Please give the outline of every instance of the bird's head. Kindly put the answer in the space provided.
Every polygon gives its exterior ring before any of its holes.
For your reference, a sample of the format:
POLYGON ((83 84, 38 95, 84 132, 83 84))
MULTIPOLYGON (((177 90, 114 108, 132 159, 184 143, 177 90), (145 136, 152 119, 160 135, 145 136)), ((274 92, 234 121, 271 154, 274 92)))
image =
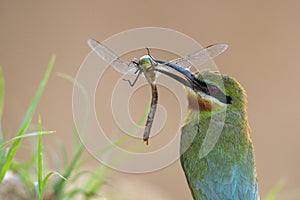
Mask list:
POLYGON ((193 73, 193 80, 188 80, 191 87, 187 88, 187 93, 189 105, 189 108, 193 110, 210 111, 218 110, 225 108, 231 110, 244 110, 246 103, 246 96, 244 90, 240 84, 234 79, 228 76, 220 74, 219 72, 205 71, 193 73))

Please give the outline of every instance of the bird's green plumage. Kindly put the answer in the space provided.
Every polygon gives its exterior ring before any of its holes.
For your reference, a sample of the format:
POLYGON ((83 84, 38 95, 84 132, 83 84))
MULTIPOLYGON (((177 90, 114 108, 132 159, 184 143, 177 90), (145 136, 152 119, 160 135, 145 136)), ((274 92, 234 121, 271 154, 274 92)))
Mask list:
MULTIPOLYGON (((226 95, 232 97, 232 104, 222 104, 209 110, 199 110, 191 108, 189 110, 184 124, 182 128, 181 145, 181 164, 184 170, 190 189, 195 200, 225 200, 229 199, 240 200, 255 200, 259 199, 252 142, 249 133, 249 128, 246 113, 246 96, 244 91, 240 84, 232 78, 218 73, 207 71, 197 74, 199 80, 218 86, 226 95), (216 133, 217 139, 215 145, 209 143, 205 143, 209 127, 213 131, 221 130, 220 134, 216 133), (207 144, 213 146, 207 154, 199 154, 207 144), (217 116, 222 114, 226 115, 223 119, 217 116)), ((199 97, 203 94, 196 91, 189 91, 189 98, 193 98, 197 102, 199 97)), ((214 133, 210 137, 214 138, 214 133)))

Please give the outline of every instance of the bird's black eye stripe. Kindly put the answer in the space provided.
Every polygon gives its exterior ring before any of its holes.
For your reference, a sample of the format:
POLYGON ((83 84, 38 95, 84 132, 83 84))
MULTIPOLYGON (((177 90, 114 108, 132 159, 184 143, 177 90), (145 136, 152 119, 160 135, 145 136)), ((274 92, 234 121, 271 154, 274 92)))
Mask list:
POLYGON ((198 82, 199 90, 219 100, 220 102, 228 104, 232 104, 232 98, 230 96, 226 96, 216 85, 210 84, 200 80, 196 81, 198 82))
POLYGON ((228 104, 232 104, 232 98, 230 96, 226 96, 226 103, 228 104))

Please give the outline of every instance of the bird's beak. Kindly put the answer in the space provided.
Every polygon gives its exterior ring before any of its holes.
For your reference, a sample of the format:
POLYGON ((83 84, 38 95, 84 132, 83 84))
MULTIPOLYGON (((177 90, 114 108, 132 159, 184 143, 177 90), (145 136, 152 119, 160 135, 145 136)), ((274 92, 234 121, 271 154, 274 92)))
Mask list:
POLYGON ((193 85, 191 81, 188 81, 188 79, 183 78, 180 76, 176 74, 166 70, 167 69, 162 68, 158 68, 155 70, 166 75, 172 78, 185 86, 189 88, 193 89, 193 85))
POLYGON ((208 93, 208 91, 205 83, 203 82, 198 81, 196 74, 192 72, 187 69, 181 67, 175 64, 163 61, 157 60, 153 60, 159 64, 164 65, 175 70, 184 76, 184 78, 181 77, 175 74, 170 72, 163 68, 158 68, 157 66, 156 70, 167 75, 181 83, 186 86, 189 87, 195 91, 197 90, 206 93, 208 93))
MULTIPOLYGON (((199 91, 197 93, 195 89, 196 85, 196 80, 191 80, 186 78, 185 73, 180 73, 183 74, 185 78, 183 78, 174 73, 168 71, 162 68, 160 69, 158 69, 156 70, 170 77, 187 87, 187 96, 189 108, 191 110, 196 110, 209 111, 213 109, 212 106, 213 104, 208 100, 203 97, 204 95, 205 94, 199 91)), ((195 75, 196 74, 192 75, 195 76, 195 75)))
POLYGON ((212 100, 217 99, 217 101, 220 101, 220 104, 231 104, 231 98, 227 96, 222 92, 220 91, 214 95, 211 95, 211 93, 208 86, 205 82, 201 81, 198 80, 198 75, 190 71, 179 66, 167 63, 163 63, 163 61, 156 61, 160 64, 164 64, 174 69, 178 72, 184 76, 182 77, 174 73, 168 71, 164 68, 156 68, 156 70, 170 77, 179 82, 190 89, 188 91, 188 96, 196 96, 200 97, 200 101, 205 100, 204 104, 205 102, 207 105, 207 101, 211 101, 212 100))

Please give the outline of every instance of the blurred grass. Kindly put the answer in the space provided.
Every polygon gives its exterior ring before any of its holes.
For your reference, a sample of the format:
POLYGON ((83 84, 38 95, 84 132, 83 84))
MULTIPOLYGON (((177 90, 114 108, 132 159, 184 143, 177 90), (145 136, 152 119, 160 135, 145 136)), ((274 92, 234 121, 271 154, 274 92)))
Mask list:
POLYGON ((286 179, 283 179, 282 177, 282 179, 278 181, 278 182, 271 190, 266 196, 264 199, 265 200, 276 200, 278 195, 279 195, 280 192, 283 188, 286 182, 286 179))
MULTIPOLYGON (((45 87, 50 75, 55 62, 55 56, 52 56, 52 57, 48 65, 46 72, 36 93, 31 104, 30 105, 22 124, 17 134, 19 138, 15 139, 8 151, 1 155, 1 159, 0 164, 2 164, 0 167, 1 167, 0 176, 0 183, 1 183, 14 158, 17 150, 23 138, 19 136, 21 136, 25 134, 32 119, 32 117, 45 87)), ((0 79, 2 83, 2 88, 0 88, 3 91, 4 91, 3 85, 4 85, 2 70, 1 69, 0 79)), ((2 102, 1 114, 2 114, 3 106, 3 96, 4 92, 2 92, 1 91, 2 95, 0 97, 1 98, 0 102, 2 102)), ((1 138, 3 138, 2 134, 1 133, 1 138)))
MULTIPOLYGON (((7 179, 11 179, 18 182, 13 182, 14 186, 7 191, 10 199, 36 199, 40 200, 45 199, 53 200, 62 199, 73 199, 77 196, 82 196, 87 200, 99 196, 99 191, 106 183, 105 174, 107 169, 104 165, 100 165, 97 169, 91 172, 82 172, 81 169, 93 157, 82 159, 81 157, 84 151, 84 146, 80 143, 74 144, 75 148, 75 153, 70 160, 65 148, 61 142, 60 148, 63 158, 64 166, 63 164, 62 174, 57 171, 52 171, 45 174, 45 171, 48 171, 44 163, 43 145, 42 140, 42 135, 54 133, 54 131, 44 131, 42 128, 41 117, 38 118, 38 129, 36 132, 26 133, 28 128, 31 123, 33 115, 42 94, 49 78, 55 62, 55 56, 53 56, 50 61, 44 76, 32 101, 16 136, 8 140, 4 141, 2 131, 0 133, 0 184, 2 188, 6 185, 3 182, 5 175, 9 175, 7 179), (20 143, 24 138, 37 136, 37 149, 27 162, 18 162, 15 158, 17 150, 21 148, 20 143), (53 180, 49 178, 53 175, 58 175, 59 177, 53 180), (69 186, 80 184, 80 187, 74 188, 69 186), (82 179, 86 179, 84 183, 82 183, 82 179), (19 190, 24 190, 26 195, 22 192, 19 190), (19 187, 21 183, 23 187, 19 187)), ((2 117, 4 97, 4 80, 1 67, 0 69, 0 121, 2 117)), ((71 82, 75 84, 73 78, 69 77, 68 78, 71 82)), ((0 199, 2 199, 2 193, 0 193, 0 199)), ((117 144, 123 141, 116 141, 117 144)), ((85 92, 84 88, 81 88, 83 92, 85 92)), ((0 130, 2 127, 0 124, 0 130)))

